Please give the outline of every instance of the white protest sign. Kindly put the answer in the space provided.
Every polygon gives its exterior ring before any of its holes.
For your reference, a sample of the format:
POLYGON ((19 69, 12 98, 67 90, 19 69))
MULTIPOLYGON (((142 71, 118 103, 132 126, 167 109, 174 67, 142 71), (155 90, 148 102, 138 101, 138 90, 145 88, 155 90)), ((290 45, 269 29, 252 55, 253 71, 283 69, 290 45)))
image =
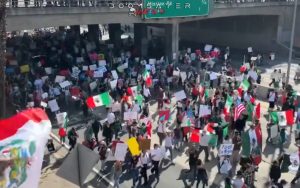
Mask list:
POLYGON ((299 166, 299 157, 298 153, 294 153, 290 154, 290 159, 291 165, 287 168, 289 168, 289 172, 293 173, 291 174, 296 174, 298 170, 299 166))
POLYGON ((176 99, 176 101, 179 101, 186 98, 186 94, 185 94, 184 90, 180 90, 182 91, 179 91, 175 93, 174 94, 174 95, 176 99))
POLYGON ((114 157, 115 155, 116 160, 123 161, 125 160, 125 157, 127 152, 127 148, 128 148, 127 144, 123 143, 117 143, 115 153, 114 157))
POLYGON ((67 112, 64 112, 56 114, 57 123, 60 124, 62 124, 62 126, 65 122, 67 114, 67 112))
POLYGON ((209 44, 206 44, 204 48, 204 51, 208 52, 211 51, 213 46, 209 44))
POLYGON ((60 109, 57 103, 56 99, 55 99, 48 101, 48 104, 51 110, 51 112, 55 112, 59 110, 60 109))
POLYGON ((40 106, 44 107, 45 109, 47 107, 47 103, 46 103, 42 101, 41 100, 40 106))
POLYGON ((101 66, 96 70, 101 72, 103 73, 108 71, 107 70, 105 66, 101 66))
POLYGON ((211 72, 209 76, 210 76, 210 80, 216 80, 217 78, 217 73, 213 72, 211 72))
POLYGON ((136 120, 137 118, 137 114, 138 116, 137 112, 124 112, 124 120, 136 120))
POLYGON ((73 67, 72 68, 72 73, 76 73, 76 74, 80 72, 79 68, 75 66, 73 67))
POLYGON ((248 47, 247 51, 248 49, 248 53, 252 53, 253 51, 252 47, 248 47))
POLYGON ((77 57, 76 60, 77 63, 83 63, 84 61, 83 57, 77 57))
POLYGON ((50 67, 46 67, 45 70, 46 74, 48 75, 52 74, 52 68, 50 67))
POLYGON ((42 82, 44 82, 48 79, 50 78, 48 76, 44 76, 40 78, 44 81, 42 82))
POLYGON ((168 83, 171 83, 173 78, 172 77, 168 77, 167 80, 168 83))
POLYGON ((177 55, 175 54, 177 53, 173 53, 172 57, 174 61, 175 60, 176 60, 177 55))
POLYGON ((112 104, 112 112, 122 111, 121 110, 121 104, 119 102, 115 102, 117 103, 112 104))
POLYGON ((88 66, 82 66, 82 70, 85 71, 89 70, 88 69, 88 66))
POLYGON ((146 70, 150 71, 151 69, 151 65, 150 64, 146 64, 145 67, 146 70))
POLYGON ((71 84, 69 81, 65 81, 60 83, 59 84, 61 88, 65 88, 72 85, 71 84))
POLYGON ((99 66, 106 66, 106 60, 99 60, 98 63, 99 66))
POLYGON ((127 62, 123 64, 123 68, 126 69, 128 68, 128 62, 127 62))
POLYGON ((57 75, 55 79, 55 83, 60 83, 64 81, 65 80, 65 76, 63 76, 57 75))
POLYGON ((92 92, 95 88, 96 90, 97 84, 97 82, 95 80, 93 83, 92 81, 89 85, 89 86, 92 92))
POLYGON ((103 72, 99 71, 94 71, 93 76, 95 78, 103 77, 103 72))
POLYGON ((34 102, 28 102, 27 105, 27 107, 31 108, 34 107, 34 102))
POLYGON ((156 63, 156 59, 149 59, 149 64, 155 65, 154 64, 156 63))
POLYGON ((234 144, 221 144, 219 151, 219 154, 220 156, 224 156, 228 155, 226 156, 232 155, 233 150, 234 146, 234 144))
POLYGON ((112 70, 111 72, 114 79, 118 79, 118 75, 116 71, 117 70, 112 70))
POLYGON ((187 53, 191 53, 191 48, 187 48, 187 53))
POLYGON ((179 78, 180 74, 180 71, 178 71, 174 70, 173 72, 173 76, 178 76, 179 78))
POLYGON ((112 80, 111 82, 110 80, 110 85, 111 89, 115 89, 117 85, 117 80, 112 80))
POLYGON ((94 65, 89 65, 89 69, 93 71, 97 69, 97 65, 93 64, 94 65))
POLYGON ((187 76, 186 72, 180 72, 180 74, 182 82, 184 82, 186 80, 187 76))
POLYGON ((251 57, 251 61, 256 61, 257 59, 257 57, 251 57))
POLYGON ((46 92, 42 94, 42 99, 44 99, 48 98, 48 92, 47 94, 46 92))
POLYGON ((257 73, 255 71, 251 70, 248 72, 248 74, 252 79, 256 81, 258 77, 257 73))
POLYGON ((199 112, 199 116, 202 117, 209 115, 211 115, 211 110, 210 106, 206 105, 200 105, 199 112))

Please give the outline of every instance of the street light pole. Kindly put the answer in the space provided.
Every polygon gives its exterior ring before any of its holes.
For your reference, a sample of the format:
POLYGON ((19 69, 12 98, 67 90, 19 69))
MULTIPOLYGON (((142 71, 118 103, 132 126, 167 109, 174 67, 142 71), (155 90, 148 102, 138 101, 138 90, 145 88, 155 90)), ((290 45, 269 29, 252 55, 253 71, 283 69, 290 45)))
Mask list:
POLYGON ((286 85, 288 85, 290 76, 290 70, 292 58, 294 41, 295 26, 296 24, 297 7, 297 1, 299 0, 294 0, 294 7, 293 18, 292 29, 291 34, 290 45, 289 52, 288 63, 287 74, 286 81, 286 85))

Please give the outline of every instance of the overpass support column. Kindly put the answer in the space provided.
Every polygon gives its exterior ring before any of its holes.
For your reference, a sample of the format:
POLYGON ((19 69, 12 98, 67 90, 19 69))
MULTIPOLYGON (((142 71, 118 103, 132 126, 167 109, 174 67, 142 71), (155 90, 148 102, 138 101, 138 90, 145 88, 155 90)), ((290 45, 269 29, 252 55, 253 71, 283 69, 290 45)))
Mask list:
POLYGON ((171 59, 173 55, 173 53, 176 53, 177 58, 179 54, 179 23, 175 22, 177 23, 173 23, 172 26, 172 48, 171 59))
POLYGON ((114 44, 114 48, 117 50, 121 48, 121 37, 122 33, 121 28, 121 24, 108 24, 109 36, 110 40, 109 38, 111 44, 114 44))
POLYGON ((80 25, 71 25, 70 27, 71 31, 75 33, 76 35, 80 35, 80 25))
POLYGON ((134 44, 135 48, 137 51, 137 56, 146 56, 147 54, 148 47, 147 40, 147 25, 142 23, 135 23, 134 26, 134 44))
POLYGON ((99 25, 97 24, 91 24, 93 25, 88 25, 88 33, 89 39, 90 41, 94 41, 96 45, 98 51, 99 49, 99 44, 100 46, 99 42, 100 32, 99 25))
POLYGON ((166 39, 166 48, 165 53, 168 57, 169 58, 169 62, 172 62, 173 60, 173 53, 176 53, 177 58, 178 57, 179 49, 179 23, 176 22, 171 24, 166 25, 166 33, 165 31, 166 39))

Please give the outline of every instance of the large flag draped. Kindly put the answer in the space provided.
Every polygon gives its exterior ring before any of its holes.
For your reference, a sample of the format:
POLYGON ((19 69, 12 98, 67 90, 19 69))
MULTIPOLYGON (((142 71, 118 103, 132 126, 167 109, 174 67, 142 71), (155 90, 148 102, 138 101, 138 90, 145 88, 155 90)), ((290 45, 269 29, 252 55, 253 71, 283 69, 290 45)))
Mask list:
POLYGON ((228 95, 227 96, 227 97, 224 109, 224 114, 226 115, 230 113, 230 110, 233 103, 233 99, 232 96, 228 95))
MULTIPOLYGON (((253 131, 249 129, 245 132, 242 135, 242 156, 247 157, 248 157, 252 154, 253 155, 254 153, 254 151, 257 156, 261 155, 262 145, 262 134, 260 125, 257 125, 253 131), (253 144, 254 140, 256 144, 254 145, 257 147, 253 148, 253 144), (258 152, 255 152, 256 151, 258 152)), ((256 159, 260 162, 261 157, 256 157, 259 159, 256 159)))
POLYGON ((15 187, 28 188, 37 188, 39 181, 44 153, 44 149, 50 134, 51 128, 51 123, 46 114, 42 109, 35 108, 37 109, 32 109, 21 112, 11 118, 0 120, 0 161, 11 161, 4 172, 4 179, 0 179, 0 185, 9 188, 15 187))

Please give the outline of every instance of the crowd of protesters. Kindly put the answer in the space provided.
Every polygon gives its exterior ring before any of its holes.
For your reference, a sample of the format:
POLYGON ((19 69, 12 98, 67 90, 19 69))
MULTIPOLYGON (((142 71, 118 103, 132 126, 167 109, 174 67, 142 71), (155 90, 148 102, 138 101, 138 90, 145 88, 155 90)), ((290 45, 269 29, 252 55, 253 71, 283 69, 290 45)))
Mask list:
MULTIPOLYGON (((77 35, 73 32, 63 31, 52 34, 41 34, 34 36, 12 37, 7 40, 7 64, 6 68, 7 80, 7 94, 9 101, 17 106, 20 110, 29 107, 44 107, 52 121, 55 122, 55 116, 58 112, 40 104, 56 99, 59 107, 67 110, 71 108, 82 109, 83 115, 90 122, 85 131, 84 145, 93 150, 98 151, 101 163, 101 171, 105 170, 107 160, 111 154, 115 152, 117 143, 123 143, 120 134, 124 130, 130 138, 135 138, 139 144, 143 139, 150 139, 157 135, 160 141, 153 143, 151 150, 142 150, 139 155, 131 155, 130 150, 124 161, 117 160, 113 168, 114 172, 115 187, 120 187, 119 182, 125 169, 132 173, 133 187, 136 187, 140 174, 143 179, 144 185, 148 184, 148 168, 159 179, 161 161, 166 159, 173 163, 174 153, 185 152, 188 156, 189 172, 197 185, 208 186, 210 169, 206 169, 203 165, 211 160, 209 155, 210 151, 219 150, 223 144, 233 145, 232 153, 224 155, 219 152, 216 163, 219 173, 223 175, 226 187, 242 188, 247 187, 255 187, 255 175, 262 160, 261 129, 265 127, 261 125, 260 103, 256 95, 257 84, 260 76, 251 52, 238 72, 230 66, 230 49, 221 50, 216 48, 208 51, 202 49, 186 50, 172 60, 165 57, 150 63, 150 58, 140 57, 132 46, 116 55, 111 55, 109 49, 103 48, 97 43, 89 39, 88 35, 77 35), (109 93, 111 104, 106 106, 107 115, 105 121, 91 115, 91 107, 86 100, 90 97, 105 92, 109 93), (94 65, 99 68, 98 62, 106 62, 102 77, 95 77, 95 70, 83 67, 94 65), (157 100, 157 115, 166 112, 164 116, 159 115, 156 121, 149 109, 151 100, 157 100), (58 74, 72 84, 64 88, 56 80, 58 74), (136 112, 139 117, 128 120, 124 119, 124 112, 136 112), (222 65, 223 71, 219 74, 213 72, 214 62, 222 65), (178 100, 173 94, 178 91, 183 91, 186 96, 178 100), (117 103, 121 104, 120 110, 114 112, 111 106, 117 103), (175 120, 167 117, 171 111, 175 111, 175 120), (200 69, 181 69, 185 65, 197 67, 200 69), (29 65, 30 71, 19 68, 25 65, 29 65), (203 150, 205 157, 203 161, 199 158, 203 150), (112 80, 117 80, 116 86, 111 85, 112 80), (99 133, 103 134, 104 140, 98 138, 99 133), (91 87, 90 83, 96 83, 96 87, 91 87), (112 73, 116 70, 118 78, 112 73), (136 86, 136 92, 131 88, 136 86), (203 112, 204 106, 207 110, 203 112)), ((268 95, 270 113, 280 111, 287 111, 292 110, 293 115, 297 109, 296 98, 292 87, 283 85, 284 89, 271 89, 268 95)), ((279 181, 281 172, 282 155, 280 159, 273 162, 270 171, 271 186, 282 187, 285 181, 279 181)), ((59 132, 62 144, 68 138, 71 151, 75 147, 78 136, 74 127, 68 130, 64 126, 59 132)), ((286 141, 285 129, 299 123, 297 118, 291 125, 278 126, 279 145, 281 149, 286 141)), ((268 127, 280 124, 279 120, 270 116, 268 127)), ((275 143, 275 137, 268 135, 268 140, 275 143)), ((297 175, 292 183, 295 183, 300 173, 299 169, 297 175)))

